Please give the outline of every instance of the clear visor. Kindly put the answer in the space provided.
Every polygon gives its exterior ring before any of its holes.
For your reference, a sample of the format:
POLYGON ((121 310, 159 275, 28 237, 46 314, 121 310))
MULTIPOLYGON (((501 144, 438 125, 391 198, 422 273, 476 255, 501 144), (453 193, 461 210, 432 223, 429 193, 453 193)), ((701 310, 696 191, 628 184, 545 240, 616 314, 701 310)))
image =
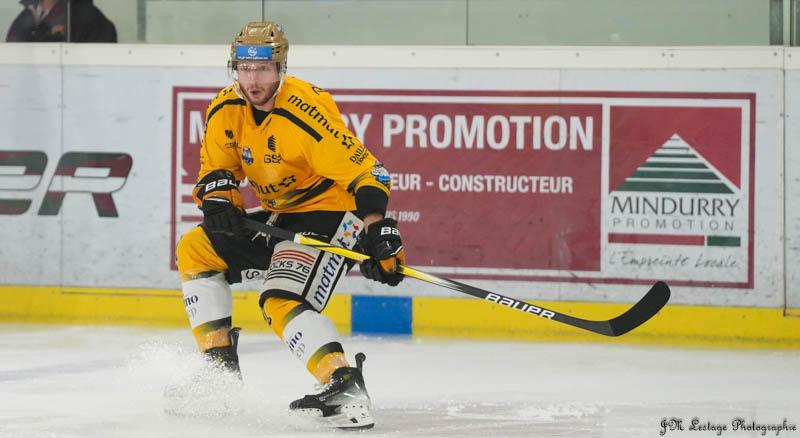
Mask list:
POLYGON ((276 82, 280 81, 281 63, 276 61, 258 61, 244 60, 242 61, 231 61, 230 66, 230 73, 233 79, 240 82, 244 81, 249 82, 253 81, 258 82, 276 82))
POLYGON ((238 84, 238 88, 250 102, 255 106, 266 105, 278 92, 282 83, 283 75, 281 69, 281 63, 276 61, 264 61, 243 60, 236 62, 231 62, 229 70, 232 79, 238 84))

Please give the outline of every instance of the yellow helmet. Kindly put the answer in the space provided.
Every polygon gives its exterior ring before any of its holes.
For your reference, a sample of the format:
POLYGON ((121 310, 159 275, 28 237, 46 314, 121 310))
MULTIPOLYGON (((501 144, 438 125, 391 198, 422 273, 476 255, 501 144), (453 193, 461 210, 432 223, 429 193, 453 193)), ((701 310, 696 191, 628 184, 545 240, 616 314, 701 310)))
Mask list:
POLYGON ((289 45, 288 41, 280 25, 272 21, 248 22, 241 30, 231 45, 229 68, 235 71, 237 62, 241 60, 274 61, 280 63, 280 72, 285 72, 289 45))

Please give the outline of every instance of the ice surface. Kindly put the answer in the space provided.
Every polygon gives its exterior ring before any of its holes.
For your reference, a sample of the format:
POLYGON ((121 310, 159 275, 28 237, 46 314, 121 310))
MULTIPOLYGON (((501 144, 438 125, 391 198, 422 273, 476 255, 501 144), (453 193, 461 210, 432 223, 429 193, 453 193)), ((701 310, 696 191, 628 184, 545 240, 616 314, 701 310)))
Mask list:
MULTIPOLYGON (((200 364, 189 330, 155 330, 100 327, 49 327, 30 325, 0 325, 0 437, 281 437, 357 436, 482 437, 520 436, 543 437, 658 437, 662 417, 681 417, 687 425, 692 418, 729 425, 723 436, 739 437, 762 436, 755 432, 731 432, 730 423, 735 416, 762 423, 780 423, 785 418, 800 427, 800 352, 706 350, 653 348, 603 344, 559 344, 474 342, 396 338, 345 338, 343 343, 350 359, 357 351, 366 352, 365 379, 373 399, 376 428, 363 433, 322 430, 291 421, 286 414, 289 401, 313 390, 313 380, 279 340, 270 334, 243 331, 239 350, 245 382, 243 390, 219 394, 237 412, 229 417, 178 418, 164 414, 164 388, 189 376, 200 364)), ((665 436, 693 438, 717 436, 714 432, 673 431, 665 436)), ((781 432, 781 437, 800 437, 799 432, 781 432)))

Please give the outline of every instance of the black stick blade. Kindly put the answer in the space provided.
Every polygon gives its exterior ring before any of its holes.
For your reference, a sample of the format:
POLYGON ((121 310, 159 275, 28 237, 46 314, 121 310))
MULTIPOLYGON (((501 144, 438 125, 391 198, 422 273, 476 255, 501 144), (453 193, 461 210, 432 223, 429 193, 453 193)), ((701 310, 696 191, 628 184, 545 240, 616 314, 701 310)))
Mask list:
POLYGON ((660 311, 667 303, 670 297, 671 293, 667 284, 662 281, 658 281, 647 293, 643 298, 627 311, 609 321, 610 336, 620 336, 634 329, 650 319, 660 311))

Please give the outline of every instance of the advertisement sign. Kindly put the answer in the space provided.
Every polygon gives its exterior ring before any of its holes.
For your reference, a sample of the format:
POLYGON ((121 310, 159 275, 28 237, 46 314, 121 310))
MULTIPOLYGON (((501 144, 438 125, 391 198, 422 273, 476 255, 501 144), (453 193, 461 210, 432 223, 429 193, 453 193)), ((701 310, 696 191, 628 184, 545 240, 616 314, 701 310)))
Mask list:
POLYGON ((650 104, 612 105, 610 127, 609 193, 604 204, 604 217, 608 231, 608 271, 620 275, 635 268, 641 275, 663 276, 674 282, 685 280, 708 286, 753 287, 752 201, 754 193, 751 181, 753 172, 755 115, 751 113, 756 96, 736 96, 714 95, 696 102, 670 102, 664 99, 654 99, 650 104))
MULTIPOLYGON (((755 93, 724 93, 527 91, 359 90, 331 90, 347 125, 391 171, 393 188, 388 215, 399 220, 413 265, 454 277, 572 282, 646 283, 659 279, 687 285, 744 288, 753 286, 753 207, 755 93)), ((173 87, 173 165, 172 242, 202 219, 190 196, 196 180, 205 109, 219 88, 173 87)))

